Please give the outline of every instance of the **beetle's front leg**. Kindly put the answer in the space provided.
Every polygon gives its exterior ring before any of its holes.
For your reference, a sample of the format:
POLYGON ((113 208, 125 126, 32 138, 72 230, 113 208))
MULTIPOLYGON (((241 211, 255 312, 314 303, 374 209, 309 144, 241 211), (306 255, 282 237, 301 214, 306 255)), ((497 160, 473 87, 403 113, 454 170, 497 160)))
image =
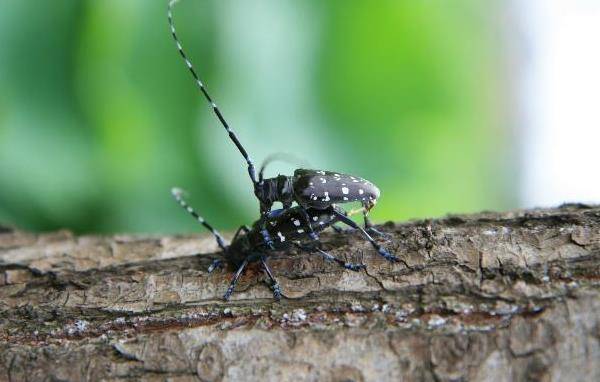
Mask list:
POLYGON ((259 226, 260 228, 260 233, 263 239, 263 243, 267 246, 266 247, 272 250, 275 250, 274 245, 274 243, 267 229, 266 228, 267 220, 269 216, 270 210, 266 209, 261 206, 261 214, 259 226))

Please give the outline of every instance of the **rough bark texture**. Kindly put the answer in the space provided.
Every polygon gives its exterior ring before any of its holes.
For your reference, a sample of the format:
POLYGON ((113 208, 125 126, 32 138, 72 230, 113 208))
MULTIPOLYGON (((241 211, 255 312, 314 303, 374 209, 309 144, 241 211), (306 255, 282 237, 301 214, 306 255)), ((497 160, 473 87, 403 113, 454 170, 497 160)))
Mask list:
POLYGON ((210 238, 185 236, 153 237, 128 236, 100 237, 75 237, 67 232, 36 234, 0 229, 0 380, 127 380, 218 381, 222 380, 365 381, 397 380, 416 381, 485 380, 491 381, 560 380, 600 381, 600 207, 569 205, 557 209, 478 214, 396 224, 388 223, 381 228, 392 237, 387 247, 410 265, 388 263, 376 254, 357 234, 322 234, 322 239, 333 255, 367 265, 367 269, 357 273, 344 270, 314 255, 286 253, 270 261, 287 297, 276 304, 258 266, 248 269, 230 303, 219 301, 232 274, 228 271, 206 274, 211 257, 220 256, 210 238))

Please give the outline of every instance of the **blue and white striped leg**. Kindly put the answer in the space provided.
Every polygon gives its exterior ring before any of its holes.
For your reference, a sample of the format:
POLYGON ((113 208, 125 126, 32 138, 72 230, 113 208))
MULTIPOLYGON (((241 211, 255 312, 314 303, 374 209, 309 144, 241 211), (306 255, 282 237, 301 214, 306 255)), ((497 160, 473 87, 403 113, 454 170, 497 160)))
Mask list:
POLYGON ((223 263, 222 260, 218 259, 215 259, 211 264, 208 269, 208 273, 212 273, 215 269, 222 267, 223 263))
POLYGON ((406 262, 399 258, 391 254, 385 249, 375 242, 375 241, 365 230, 344 214, 339 212, 338 210, 334 209, 334 213, 339 219, 339 221, 351 227, 360 231, 371 244, 379 254, 387 260, 391 262, 401 262, 408 268, 410 268, 406 262))
POLYGON ((261 263, 271 282, 271 286, 273 290, 273 295, 275 299, 275 300, 279 301, 280 300, 282 295, 281 292, 281 288, 279 284, 273 274, 270 268, 267 263, 266 258, 267 257, 263 256, 261 258, 261 263))
POLYGON ((227 301, 229 300, 242 273, 248 263, 248 258, 246 258, 239 267, 232 279, 226 292, 223 297, 224 300, 227 301))
POLYGON ((183 191, 178 188, 172 188, 171 191, 172 195, 181 207, 183 208, 190 214, 202 225, 213 234, 217 243, 222 250, 226 252, 227 248, 224 240, 218 231, 215 229, 208 223, 199 215, 195 211, 192 207, 187 204, 183 198, 183 191))

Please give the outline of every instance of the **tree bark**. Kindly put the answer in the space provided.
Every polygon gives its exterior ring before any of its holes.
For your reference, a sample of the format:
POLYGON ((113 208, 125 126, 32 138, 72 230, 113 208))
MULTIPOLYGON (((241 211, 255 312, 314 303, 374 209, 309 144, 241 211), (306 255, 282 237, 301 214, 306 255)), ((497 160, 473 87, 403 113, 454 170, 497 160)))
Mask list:
POLYGON ((0 380, 16 381, 61 380, 235 381, 239 380, 326 381, 456 381, 600 380, 600 206, 566 205, 561 208, 458 216, 381 226, 391 241, 378 241, 407 263, 391 264, 377 255, 358 233, 322 233, 322 242, 333 256, 367 265, 360 273, 345 270, 314 255, 292 252, 279 254, 269 260, 285 297, 276 303, 257 264, 249 267, 229 302, 220 301, 231 276, 230 270, 206 273, 210 260, 221 255, 209 236, 74 236, 68 232, 37 234, 0 228, 0 380))

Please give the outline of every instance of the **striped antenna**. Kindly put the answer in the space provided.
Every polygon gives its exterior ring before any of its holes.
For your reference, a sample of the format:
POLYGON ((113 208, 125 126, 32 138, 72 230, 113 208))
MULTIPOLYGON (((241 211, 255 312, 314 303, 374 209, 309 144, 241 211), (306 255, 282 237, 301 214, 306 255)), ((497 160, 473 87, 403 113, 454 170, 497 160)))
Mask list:
POLYGON ((189 206, 183 198, 183 190, 176 188, 172 188, 171 193, 180 206, 184 209, 190 214, 201 224, 212 233, 216 240, 220 248, 224 251, 227 249, 224 240, 218 231, 215 229, 200 216, 196 212, 191 206, 189 206))
POLYGON ((233 130, 229 126, 218 107, 209 94, 206 88, 200 79, 183 49, 179 39, 178 39, 174 25, 172 11, 173 7, 179 0, 170 0, 168 6, 168 20, 173 38, 180 54, 186 64, 196 83, 205 98, 211 106, 215 114, 227 132, 230 138, 236 146, 244 158, 248 166, 248 172, 253 183, 256 185, 257 183, 256 175, 254 165, 247 152, 240 142, 233 130))

